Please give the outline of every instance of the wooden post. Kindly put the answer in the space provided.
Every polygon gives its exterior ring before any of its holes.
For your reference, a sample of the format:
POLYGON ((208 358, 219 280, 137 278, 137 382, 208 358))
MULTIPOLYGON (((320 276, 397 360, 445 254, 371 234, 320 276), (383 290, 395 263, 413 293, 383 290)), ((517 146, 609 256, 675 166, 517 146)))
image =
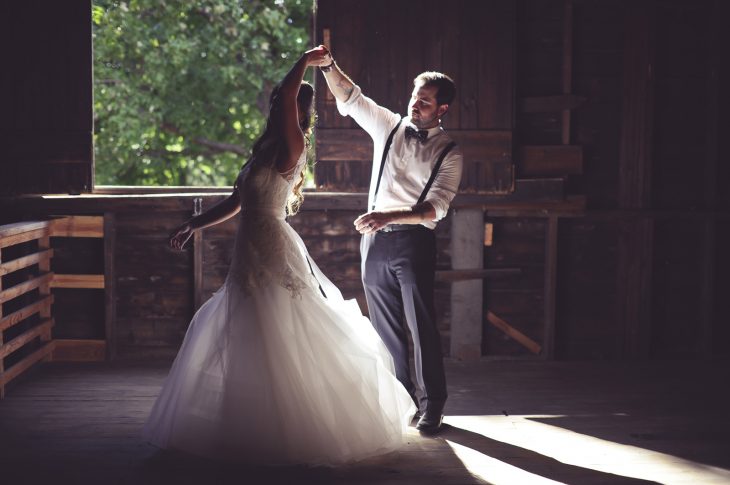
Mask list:
POLYGON ((558 229, 558 225, 559 221, 557 215, 551 215, 547 218, 546 225, 545 252, 544 285, 544 332, 542 350, 543 348, 543 357, 550 360, 554 359, 555 324, 556 320, 557 267, 558 229))
POLYGON ((115 256, 116 229, 115 216, 113 212, 105 212, 104 217, 104 277, 105 299, 105 333, 107 347, 106 358, 110 361, 115 359, 116 355, 116 279, 115 256))
MULTIPOLYGON (((706 210, 716 209, 717 203, 717 169, 719 144, 718 139, 719 110, 718 81, 720 62, 720 47, 718 43, 721 42, 721 19, 728 19, 728 3, 715 0, 708 15, 710 35, 708 37, 709 66, 707 90, 707 104, 706 155, 704 186, 704 202, 706 210)), ((713 214, 703 221, 702 262, 702 281, 700 311, 700 317, 701 333, 698 350, 700 357, 711 358, 713 354, 713 337, 715 294, 716 236, 716 218, 713 214)))
MULTIPOLYGON (((451 334, 450 351, 452 357, 460 360, 469 361, 478 360, 481 356, 481 349, 483 325, 483 279, 454 282, 451 287, 451 334)), ((451 253, 453 269, 483 269, 484 235, 484 212, 480 209, 458 209, 453 212, 451 235, 451 253)))
MULTIPOLYGON (((564 0, 563 33, 563 47, 562 58, 563 62, 562 71, 562 94, 566 95, 570 95, 572 90, 572 74, 573 42, 573 0, 564 0)), ((571 109, 562 109, 562 131, 561 136, 563 145, 569 145, 571 137, 571 109)))
MULTIPOLYGON (((194 232, 193 251, 194 305, 195 312, 199 309, 203 302, 203 238, 202 229, 194 232)), ((195 198, 193 201, 193 216, 196 216, 202 213, 202 198, 195 198)))
MULTIPOLYGON (((619 207, 623 209, 649 209, 651 205, 651 190, 654 96, 654 79, 653 75, 656 5, 653 0, 627 3, 625 8, 623 93, 619 163, 619 207)), ((621 221, 619 227, 617 297, 619 322, 624 328, 624 349, 626 357, 641 358, 648 357, 650 350, 651 314, 651 288, 654 222, 650 217, 621 221)))
MULTIPOLYGON (((47 235, 38 239, 38 251, 47 250, 51 248, 50 237, 47 235)), ((51 259, 45 259, 38 262, 39 273, 44 274, 49 273, 51 269, 51 259)), ((51 294, 50 281, 39 286, 39 293, 41 299, 51 294)), ((50 319, 52 315, 51 309, 51 305, 44 305, 39 314, 42 320, 50 319)), ((40 338, 41 342, 44 344, 52 340, 52 331, 50 326, 48 330, 43 333, 40 338)), ((52 352, 42 359, 46 362, 52 360, 52 352)), ((46 229, 47 233, 49 233, 48 229, 46 229)))

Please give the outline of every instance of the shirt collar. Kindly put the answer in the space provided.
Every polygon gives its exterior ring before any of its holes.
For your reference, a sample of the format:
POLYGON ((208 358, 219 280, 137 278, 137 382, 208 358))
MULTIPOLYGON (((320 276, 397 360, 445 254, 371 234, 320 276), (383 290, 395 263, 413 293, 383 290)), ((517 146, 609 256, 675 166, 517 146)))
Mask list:
MULTIPOLYGON (((428 139, 430 139, 435 136, 436 136, 442 132, 442 127, 440 121, 439 124, 436 126, 426 130, 428 133, 428 139)), ((411 127, 416 130, 420 130, 411 122, 410 117, 406 118, 405 119, 405 125, 411 127)))

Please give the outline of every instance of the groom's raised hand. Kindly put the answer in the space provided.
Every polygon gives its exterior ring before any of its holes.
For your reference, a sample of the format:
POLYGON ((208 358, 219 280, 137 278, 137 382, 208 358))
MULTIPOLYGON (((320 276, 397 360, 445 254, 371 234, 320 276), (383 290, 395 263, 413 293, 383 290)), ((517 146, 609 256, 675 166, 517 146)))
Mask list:
POLYGON ((373 233, 387 226, 391 222, 391 218, 387 213, 379 212, 369 212, 358 217, 354 222, 356 230, 362 234, 368 234, 373 233))

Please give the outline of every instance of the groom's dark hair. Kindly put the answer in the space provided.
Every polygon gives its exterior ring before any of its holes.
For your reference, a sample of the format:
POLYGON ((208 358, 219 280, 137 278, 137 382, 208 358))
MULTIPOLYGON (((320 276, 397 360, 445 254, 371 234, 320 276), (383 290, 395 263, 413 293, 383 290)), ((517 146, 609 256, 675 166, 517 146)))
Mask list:
POLYGON ((452 78, 445 74, 433 71, 429 71, 419 74, 414 80, 414 87, 419 85, 428 86, 432 86, 437 88, 436 100, 439 105, 450 105, 455 98, 456 90, 455 84, 452 78))

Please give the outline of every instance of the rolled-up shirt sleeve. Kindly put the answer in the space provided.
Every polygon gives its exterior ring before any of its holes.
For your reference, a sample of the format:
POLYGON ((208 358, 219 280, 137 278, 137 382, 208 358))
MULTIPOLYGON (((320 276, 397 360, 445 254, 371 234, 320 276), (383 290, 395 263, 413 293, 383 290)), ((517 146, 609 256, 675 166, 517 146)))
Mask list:
POLYGON ((363 94, 360 87, 355 84, 353 92, 345 102, 337 101, 337 107, 340 114, 344 116, 351 116, 376 142, 388 134, 401 118, 401 116, 379 105, 363 94))
POLYGON ((438 221, 445 217, 448 211, 450 204, 458 191, 463 169, 463 156, 460 149, 457 145, 451 151, 444 160, 434 181, 426 197, 425 202, 429 202, 435 209, 436 215, 433 221, 438 221))

